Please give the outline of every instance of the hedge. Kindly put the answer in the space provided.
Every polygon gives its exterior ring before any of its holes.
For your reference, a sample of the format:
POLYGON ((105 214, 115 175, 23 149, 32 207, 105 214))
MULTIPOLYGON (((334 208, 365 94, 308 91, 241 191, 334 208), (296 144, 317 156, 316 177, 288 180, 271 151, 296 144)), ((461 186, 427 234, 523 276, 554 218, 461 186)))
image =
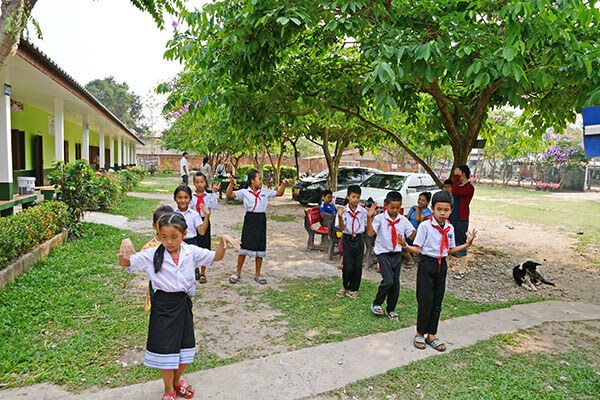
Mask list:
POLYGON ((65 203, 56 201, 46 201, 40 205, 27 208, 14 215, 0 218, 0 269, 4 268, 13 260, 39 245, 39 244, 61 232, 68 220, 68 208, 65 203))
MULTIPOLYGON (((281 166, 280 172, 281 176, 281 179, 289 179, 296 180, 296 167, 281 166)), ((250 170, 255 168, 254 165, 243 165, 238 167, 236 172, 237 176, 242 177, 246 175, 250 170)), ((269 170, 274 170, 271 164, 265 164, 263 168, 263 180, 267 181, 266 180, 267 175, 269 170)))

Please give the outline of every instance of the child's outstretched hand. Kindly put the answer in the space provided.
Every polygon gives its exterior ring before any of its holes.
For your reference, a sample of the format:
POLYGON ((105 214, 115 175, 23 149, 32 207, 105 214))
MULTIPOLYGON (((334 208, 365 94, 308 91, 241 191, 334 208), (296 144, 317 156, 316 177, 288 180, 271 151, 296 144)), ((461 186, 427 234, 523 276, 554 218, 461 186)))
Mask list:
POLYGON ((216 182, 213 182, 212 191, 214 193, 218 193, 220 187, 220 183, 216 182))
POLYGON ((473 231, 467 232, 467 239, 466 243, 470 246, 477 235, 477 231, 475 229, 471 230, 473 231))
POLYGON ((398 234, 398 244, 403 248, 405 248, 407 245, 407 243, 405 239, 404 235, 400 234, 399 236, 398 234))
POLYGON ((373 203, 368 209, 368 217, 372 217, 376 215, 377 213, 377 207, 376 203, 373 203))
POLYGON ((228 178, 230 183, 234 184, 236 183, 235 181, 235 177, 234 179, 233 175, 229 175, 229 177, 228 178))
POLYGON ((342 207, 338 209, 337 214, 338 216, 342 216, 345 211, 345 207, 342 207))
POLYGON ((223 235, 222 236, 222 240, 224 241, 225 245, 229 244, 234 248, 238 250, 240 249, 240 241, 230 236, 230 235, 225 234, 223 235))
POLYGON ((284 179, 282 183, 286 185, 289 185, 293 183, 293 180, 289 179, 284 179))
POLYGON ((207 205, 203 204, 199 207, 201 207, 201 211, 203 212, 205 216, 209 216, 210 214, 210 210, 205 206, 207 205))
POLYGON ((129 238, 125 238, 127 239, 123 239, 121 243, 119 252, 119 256, 125 258, 123 259, 129 260, 130 256, 136 253, 135 249, 132 242, 129 238))

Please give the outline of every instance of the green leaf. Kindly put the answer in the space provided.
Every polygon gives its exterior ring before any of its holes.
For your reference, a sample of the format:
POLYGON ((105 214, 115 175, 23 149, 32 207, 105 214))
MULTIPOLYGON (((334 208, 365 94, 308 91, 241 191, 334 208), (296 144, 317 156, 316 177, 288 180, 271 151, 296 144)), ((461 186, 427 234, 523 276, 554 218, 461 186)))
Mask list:
POLYGON ((586 69, 588 75, 590 75, 592 72, 592 66, 590 60, 587 58, 581 58, 582 61, 586 69))
POLYGON ((510 62, 511 61, 514 59, 515 55, 515 49, 511 47, 505 47, 502 52, 503 58, 510 62))
POLYGON ((293 22, 297 25, 300 26, 298 25, 302 25, 301 24, 300 20, 294 17, 293 17, 291 18, 290 18, 292 22, 293 22))
POLYGON ((289 22, 289 18, 285 17, 280 17, 276 20, 279 24, 283 25, 287 25, 289 22))
POLYGON ((395 74, 391 67, 388 63, 384 62, 383 64, 382 62, 382 67, 391 79, 392 81, 395 80, 395 74))

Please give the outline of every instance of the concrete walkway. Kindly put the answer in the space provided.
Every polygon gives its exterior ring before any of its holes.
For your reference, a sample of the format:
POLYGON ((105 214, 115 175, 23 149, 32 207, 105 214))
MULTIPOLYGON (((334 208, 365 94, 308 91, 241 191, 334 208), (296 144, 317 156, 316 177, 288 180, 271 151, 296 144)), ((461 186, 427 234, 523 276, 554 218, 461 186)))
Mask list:
MULTIPOLYGON (((197 389, 197 399, 245 399, 276 400, 309 398, 344 386, 355 381, 373 376, 418 360, 439 354, 429 347, 425 351, 414 348, 412 344, 415 328, 411 327, 391 332, 377 334, 266 357, 187 374, 185 378, 197 389)), ((600 305, 570 302, 549 301, 515 306, 508 308, 442 321, 439 329, 440 337, 446 341, 450 351, 471 345, 499 334, 508 333, 552 321, 600 320, 600 305)), ((137 400, 160 399, 162 394, 162 381, 154 381, 146 383, 78 395, 72 395, 53 385, 45 384, 11 390, 0 391, 0 398, 5 400, 28 399, 57 399, 65 397, 72 399, 118 399, 137 400)))

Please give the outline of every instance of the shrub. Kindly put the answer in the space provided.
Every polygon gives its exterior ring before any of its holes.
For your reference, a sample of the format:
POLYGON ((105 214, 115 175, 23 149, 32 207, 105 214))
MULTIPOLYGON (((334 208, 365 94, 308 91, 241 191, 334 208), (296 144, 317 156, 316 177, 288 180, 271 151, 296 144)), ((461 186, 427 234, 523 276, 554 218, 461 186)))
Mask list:
POLYGON ((12 216, 0 218, 0 270, 13 260, 32 249, 41 243, 59 233, 65 228, 69 218, 68 208, 65 203, 56 201, 46 201, 40 205, 28 208, 12 216))
POLYGON ((165 161, 165 162, 160 165, 159 164, 158 170, 160 171, 167 172, 176 171, 178 170, 174 164, 167 161, 165 161))
MULTIPOLYGON (((280 179, 291 179, 296 180, 296 167, 281 166, 280 172, 281 176, 280 179)), ((238 177, 244 177, 250 170, 256 168, 252 165, 243 165, 238 167, 236 173, 238 177)), ((269 170, 275 170, 270 164, 266 164, 263 168, 263 179, 267 180, 266 179, 269 170)))

